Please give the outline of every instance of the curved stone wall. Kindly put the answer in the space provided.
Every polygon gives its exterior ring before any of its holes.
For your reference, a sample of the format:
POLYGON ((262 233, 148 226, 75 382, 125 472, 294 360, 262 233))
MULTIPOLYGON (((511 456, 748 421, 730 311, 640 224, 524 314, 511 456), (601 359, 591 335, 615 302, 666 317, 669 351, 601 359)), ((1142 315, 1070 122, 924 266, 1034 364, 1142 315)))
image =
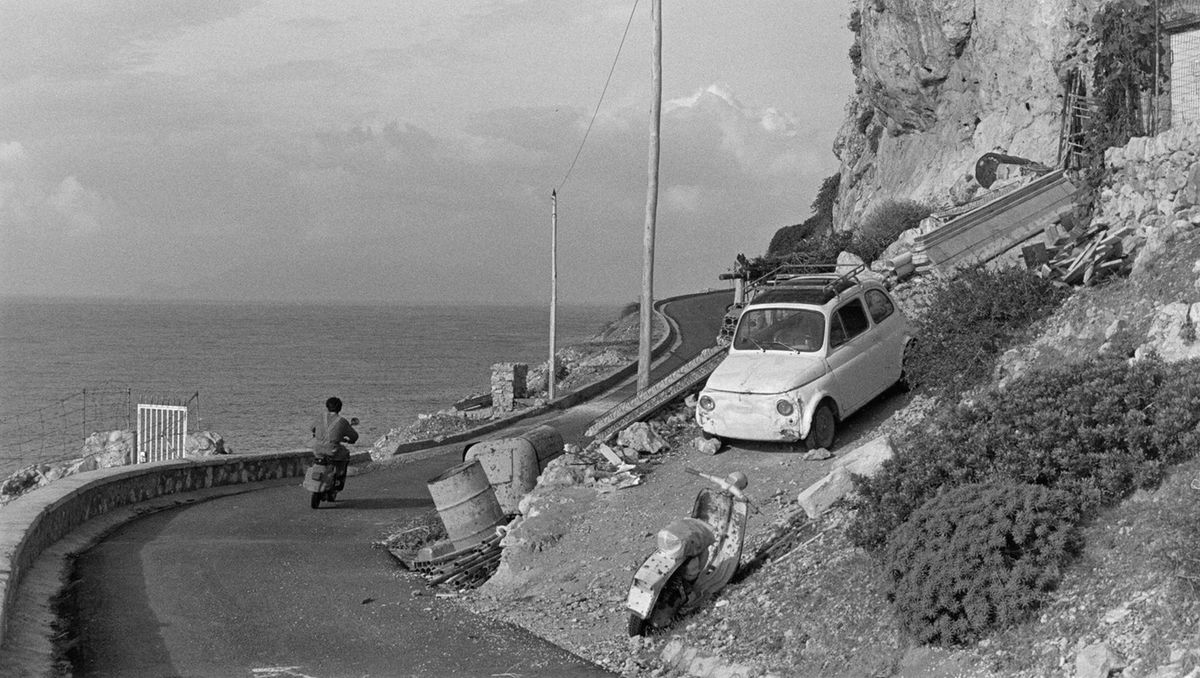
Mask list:
POLYGON ((312 452, 305 450, 282 452, 228 455, 166 461, 96 470, 68 476, 13 501, 0 509, 0 646, 4 640, 12 614, 11 608, 22 580, 43 551, 86 521, 124 506, 163 496, 210 488, 303 476, 312 460, 312 452))

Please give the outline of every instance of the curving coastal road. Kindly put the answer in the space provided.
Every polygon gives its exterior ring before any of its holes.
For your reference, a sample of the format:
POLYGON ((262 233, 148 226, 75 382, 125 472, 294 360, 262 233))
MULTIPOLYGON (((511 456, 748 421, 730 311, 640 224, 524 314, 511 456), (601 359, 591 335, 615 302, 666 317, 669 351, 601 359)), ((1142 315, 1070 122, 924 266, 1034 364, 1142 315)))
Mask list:
MULTIPOLYGON (((370 545, 393 527, 432 507, 425 482, 460 460, 463 442, 412 455, 414 460, 350 478, 338 504, 313 512, 295 479, 250 492, 154 514, 125 526, 79 557, 76 571, 73 669, 77 676, 315 676, 599 676, 610 673, 514 626, 492 622, 467 613, 452 602, 436 598, 423 580, 402 571, 387 552, 370 545)), ((731 295, 730 291, 675 299, 662 306, 680 329, 681 343, 653 371, 659 377, 713 343, 731 295)), ((594 402, 521 422, 518 427, 482 438, 506 437, 545 423, 553 424, 569 442, 578 442, 590 421, 635 391, 633 380, 594 402)))

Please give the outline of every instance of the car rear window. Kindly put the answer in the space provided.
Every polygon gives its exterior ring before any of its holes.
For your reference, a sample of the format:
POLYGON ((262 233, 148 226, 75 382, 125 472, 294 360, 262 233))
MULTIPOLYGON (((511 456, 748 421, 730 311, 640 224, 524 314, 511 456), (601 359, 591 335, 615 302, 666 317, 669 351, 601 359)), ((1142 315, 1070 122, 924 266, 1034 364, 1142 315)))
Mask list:
POLYGON ((830 347, 834 348, 845 343, 866 330, 870 326, 866 313, 860 300, 855 298, 838 309, 831 319, 830 338, 830 347))
POLYGON ((866 292, 865 297, 868 309, 873 320, 876 324, 880 323, 894 312, 894 306, 892 302, 885 293, 880 290, 873 289, 866 292))

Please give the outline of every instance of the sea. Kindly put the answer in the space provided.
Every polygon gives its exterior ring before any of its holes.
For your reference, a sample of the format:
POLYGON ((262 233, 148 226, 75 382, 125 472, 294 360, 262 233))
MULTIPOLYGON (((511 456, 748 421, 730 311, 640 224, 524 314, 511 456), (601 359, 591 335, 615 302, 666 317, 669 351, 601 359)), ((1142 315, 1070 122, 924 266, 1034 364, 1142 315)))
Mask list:
MULTIPOLYGON (((137 402, 149 400, 188 406, 188 430, 218 432, 234 452, 278 451, 305 447, 310 436, 309 427, 330 395, 342 398, 344 416, 360 418, 360 449, 392 429, 410 425, 419 415, 444 409, 460 398, 489 391, 492 364, 504 362, 544 363, 549 355, 550 307, 496 305, 414 306, 53 300, 0 298, 0 478, 28 464, 71 457, 90 433, 127 427, 137 402)), ((555 339, 558 348, 590 338, 618 316, 618 306, 557 306, 555 339)))

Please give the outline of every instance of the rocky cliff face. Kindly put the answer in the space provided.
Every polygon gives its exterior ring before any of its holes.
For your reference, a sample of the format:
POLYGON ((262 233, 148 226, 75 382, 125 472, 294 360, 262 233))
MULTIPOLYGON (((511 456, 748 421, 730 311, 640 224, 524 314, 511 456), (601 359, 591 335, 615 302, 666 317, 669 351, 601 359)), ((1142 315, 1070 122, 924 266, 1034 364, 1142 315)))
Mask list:
POLYGON ((853 228, 878 203, 887 199, 927 201, 939 206, 956 202, 972 193, 974 163, 981 154, 997 150, 1052 165, 1056 162, 1065 73, 1082 58, 1088 25, 1103 2, 1096 0, 853 0, 858 26, 856 48, 861 57, 856 67, 857 89, 833 149, 842 162, 840 198, 834 216, 839 229, 853 228))

